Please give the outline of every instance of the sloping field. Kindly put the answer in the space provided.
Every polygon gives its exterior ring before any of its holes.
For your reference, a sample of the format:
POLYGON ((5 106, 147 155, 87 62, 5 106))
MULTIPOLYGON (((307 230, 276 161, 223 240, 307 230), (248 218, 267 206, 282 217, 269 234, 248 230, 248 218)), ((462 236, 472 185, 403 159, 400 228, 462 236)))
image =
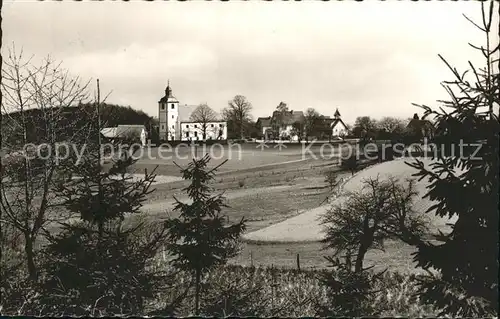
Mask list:
POLYGON ((140 158, 134 166, 138 172, 142 172, 146 168, 151 169, 157 165, 159 174, 165 175, 180 176, 180 169, 173 162, 185 168, 192 160, 194 156, 201 157, 208 152, 212 158, 207 167, 215 167, 227 160, 227 162, 219 168, 218 173, 229 173, 234 171, 265 168, 276 165, 277 166, 319 158, 333 159, 339 156, 341 151, 345 150, 348 146, 339 146, 337 145, 323 148, 319 145, 309 146, 304 146, 295 144, 290 146, 250 144, 242 144, 244 145, 199 147, 195 149, 193 148, 181 148, 168 151, 156 149, 146 149, 143 153, 134 155, 140 158))
MULTIPOLYGON (((182 180, 182 178, 177 176, 161 175, 156 175, 154 180, 151 185, 155 185, 169 183, 182 180)), ((135 173, 133 174, 125 174, 126 178, 130 178, 130 182, 134 183, 140 180, 143 180, 145 176, 142 174, 135 173)), ((73 179, 79 179, 80 177, 75 176, 73 179)), ((120 179, 122 177, 115 177, 117 178, 115 179, 120 179)), ((113 176, 109 178, 115 178, 114 176, 113 176)))
MULTIPOLYGON (((323 227, 320 223, 320 219, 330 206, 326 205, 307 211, 302 214, 254 232, 244 235, 244 239, 249 241, 268 242, 299 242, 320 241, 324 236, 323 227)), ((402 160, 395 160, 375 165, 359 172, 344 184, 343 191, 355 191, 360 189, 364 180, 368 178, 374 178, 378 176, 382 179, 392 176, 403 180, 407 178, 412 178, 412 174, 417 171, 408 165, 402 160)), ((423 180, 416 183, 416 188, 419 193, 414 203, 416 212, 424 213, 433 203, 427 199, 422 198, 427 192, 428 180, 423 180)), ((434 232, 438 229, 445 232, 450 228, 445 224, 454 222, 455 221, 428 214, 431 219, 431 231, 434 232)), ((331 204, 338 204, 345 200, 345 197, 340 196, 331 204)), ((427 165, 431 162, 424 159, 424 163, 427 165)))

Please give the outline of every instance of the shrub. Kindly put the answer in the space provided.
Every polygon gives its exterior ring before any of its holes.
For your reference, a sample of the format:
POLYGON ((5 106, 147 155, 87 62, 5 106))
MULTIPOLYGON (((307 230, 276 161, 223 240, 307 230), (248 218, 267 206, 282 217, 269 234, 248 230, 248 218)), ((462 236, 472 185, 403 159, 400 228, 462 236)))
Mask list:
POLYGON ((44 264, 45 278, 41 286, 42 295, 39 302, 45 306, 44 313, 53 315, 67 313, 74 315, 130 315, 143 313, 145 299, 154 297, 155 290, 166 278, 163 274, 148 271, 148 266, 158 245, 157 241, 144 243, 134 233, 145 226, 140 225, 130 229, 123 229, 119 224, 117 229, 112 228, 105 230, 101 235, 99 230, 88 227, 83 227, 78 230, 72 229, 65 230, 52 241, 44 252, 46 256, 44 264))
POLYGON ((340 183, 340 182, 337 177, 338 176, 338 172, 333 170, 328 170, 325 174, 325 181, 328 185, 330 189, 330 191, 333 191, 340 183))
POLYGON ((354 176, 354 174, 358 168, 358 159, 356 154, 353 154, 345 160, 342 159, 341 162, 341 167, 344 169, 349 170, 354 176))

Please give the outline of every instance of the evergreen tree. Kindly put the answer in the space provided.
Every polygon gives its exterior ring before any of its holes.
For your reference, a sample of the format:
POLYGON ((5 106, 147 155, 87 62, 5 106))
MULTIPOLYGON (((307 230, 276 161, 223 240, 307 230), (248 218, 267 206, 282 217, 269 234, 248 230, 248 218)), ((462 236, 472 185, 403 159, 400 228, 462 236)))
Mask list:
POLYGON ((175 210, 180 212, 180 217, 171 219, 166 222, 169 232, 169 242, 168 246, 169 252, 173 257, 172 263, 176 268, 190 272, 194 280, 195 286, 195 314, 199 316, 199 302, 202 278, 206 272, 215 266, 225 264, 229 258, 236 255, 240 236, 245 228, 245 219, 235 224, 227 224, 227 217, 221 214, 222 207, 226 207, 222 194, 211 196, 212 189, 207 185, 214 177, 215 172, 220 165, 212 169, 206 169, 210 158, 208 154, 201 159, 193 159, 186 169, 181 169, 183 178, 192 181, 190 185, 183 189, 193 202, 189 204, 183 203, 174 197, 176 203, 175 210))
POLYGON ((357 170, 359 165, 358 160, 358 156, 355 152, 354 154, 352 154, 346 159, 341 159, 341 166, 342 168, 350 171, 352 175, 353 176, 356 171, 357 170))
MULTIPOLYGON (((158 250, 166 239, 166 227, 162 224, 135 223, 125 219, 129 215, 141 216, 140 208, 147 195, 151 192, 150 187, 156 175, 146 172, 143 179, 133 181, 126 170, 137 161, 130 156, 113 161, 112 167, 108 171, 103 170, 101 163, 104 148, 95 145, 88 145, 88 151, 79 159, 81 163, 63 166, 67 179, 56 186, 56 194, 61 200, 61 207, 74 214, 75 219, 62 223, 62 230, 55 235, 48 235, 49 243, 43 252, 44 258, 44 275, 41 284, 42 293, 39 302, 44 305, 44 313, 53 315, 67 313, 74 315, 126 315, 143 313, 145 300, 154 296, 155 292, 171 277, 162 271, 156 271, 152 265, 158 250)), ((132 150, 116 144, 111 150, 115 151, 119 148, 130 155, 132 150)))
POLYGON ((500 53, 499 46, 492 48, 490 42, 492 20, 495 3, 490 2, 488 11, 482 2, 483 26, 474 24, 486 34, 486 46, 479 48, 471 45, 482 52, 487 61, 486 68, 478 70, 469 62, 475 83, 468 80, 440 56, 453 73, 455 80, 446 82, 445 86, 452 100, 443 102, 447 110, 434 111, 430 107, 422 106, 425 110, 424 118, 429 116, 434 117, 436 128, 434 142, 438 150, 434 163, 428 167, 418 160, 408 164, 420 171, 414 175, 430 180, 429 190, 425 197, 438 202, 427 211, 440 216, 458 217, 450 234, 441 236, 438 243, 419 241, 414 242, 418 249, 415 256, 418 266, 427 269, 431 267, 439 271, 439 276, 431 277, 421 283, 421 299, 443 309, 443 313, 459 316, 481 316, 498 313, 498 216, 499 120, 493 109, 500 104, 499 74, 498 67, 494 70, 493 59, 500 53), (454 168, 459 168, 463 173, 457 174, 454 168))

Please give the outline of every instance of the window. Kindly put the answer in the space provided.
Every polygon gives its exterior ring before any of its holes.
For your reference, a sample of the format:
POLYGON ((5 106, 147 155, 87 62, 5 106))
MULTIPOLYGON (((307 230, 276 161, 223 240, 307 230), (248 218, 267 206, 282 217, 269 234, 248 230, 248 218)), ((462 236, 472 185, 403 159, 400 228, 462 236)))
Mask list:
POLYGON ((189 128, 189 125, 186 125, 186 128, 189 128))
POLYGON ((212 129, 214 126, 214 124, 211 124, 212 129))
POLYGON ((173 124, 172 127, 173 130, 175 128, 173 124))
POLYGON ((197 137, 197 133, 199 133, 195 131, 194 134, 195 137, 197 137))
POLYGON ((162 127, 163 130, 165 128, 163 124, 162 124, 161 128, 162 127))
POLYGON ((171 104, 171 109, 174 109, 175 105, 173 104, 171 104))
POLYGON ((194 125, 194 128, 197 128, 197 125, 194 125))
POLYGON ((185 133, 186 137, 189 137, 189 132, 187 132, 185 133))
POLYGON ((172 115, 172 119, 174 119, 174 115, 172 115))
POLYGON ((165 110, 165 105, 163 104, 161 104, 161 110, 165 110))
POLYGON ((220 126, 222 129, 223 125, 224 124, 219 124, 219 128, 220 126))

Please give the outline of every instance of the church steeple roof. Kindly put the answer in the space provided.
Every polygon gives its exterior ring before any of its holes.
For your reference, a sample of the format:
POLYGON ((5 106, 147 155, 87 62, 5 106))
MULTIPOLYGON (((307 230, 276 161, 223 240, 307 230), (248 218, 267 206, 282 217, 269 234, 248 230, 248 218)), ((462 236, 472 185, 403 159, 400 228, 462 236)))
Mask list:
POLYGON ((340 118, 341 116, 338 110, 338 108, 337 108, 335 113, 334 114, 334 118, 340 118))
POLYGON ((170 87, 169 80, 168 80, 166 89, 165 90, 165 95, 167 98, 172 97, 172 89, 170 87))
POLYGON ((178 102, 176 98, 174 97, 172 93, 172 89, 170 86, 169 80, 168 80, 166 89, 165 90, 165 96, 159 101, 162 102, 178 102))

